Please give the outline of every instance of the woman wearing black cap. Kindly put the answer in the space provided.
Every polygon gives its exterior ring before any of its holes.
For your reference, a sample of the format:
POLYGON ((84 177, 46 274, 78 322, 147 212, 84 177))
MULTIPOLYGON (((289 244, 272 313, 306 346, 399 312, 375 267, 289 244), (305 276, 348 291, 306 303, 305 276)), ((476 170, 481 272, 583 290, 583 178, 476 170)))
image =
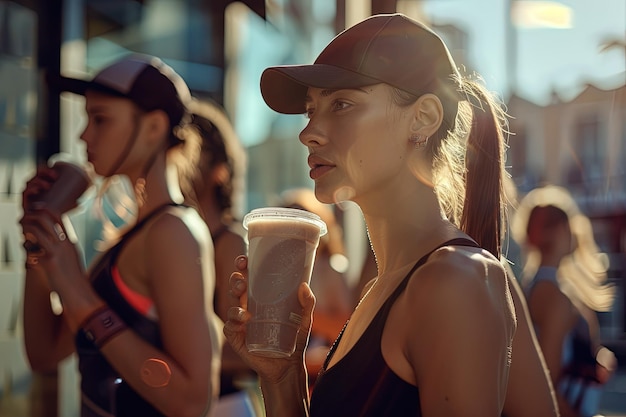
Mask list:
MULTIPOLYGON (((304 312, 296 354, 286 360, 257 357, 247 352, 244 341, 248 313, 243 302, 230 310, 224 333, 237 352, 259 373, 268 416, 499 416, 505 405, 515 326, 515 314, 500 251, 503 225, 504 126, 506 115, 481 83, 460 75, 443 41, 427 27, 400 14, 372 16, 338 35, 321 53, 313 65, 272 67, 263 72, 260 89, 266 102, 273 110, 288 114, 306 113, 309 120, 299 139, 309 150, 308 162, 317 198, 325 204, 351 199, 362 208, 378 269, 378 277, 367 285, 360 302, 335 343, 318 378, 309 403, 303 354, 307 342, 315 299, 307 284, 301 286, 300 297, 304 312)), ((240 256, 230 282, 235 297, 244 293, 247 259, 240 256)), ((546 416, 557 413, 548 403, 546 416)))
POLYGON ((89 160, 96 173, 108 179, 121 174, 135 184, 137 219, 109 242, 109 248, 85 272, 75 245, 67 238, 62 219, 42 206, 33 204, 39 194, 48 189, 54 178, 54 171, 43 169, 28 183, 24 193, 24 216, 21 223, 43 248, 41 253, 28 255, 24 307, 24 327, 26 350, 33 369, 43 371, 55 369, 60 360, 74 352, 78 354, 81 377, 81 416, 205 416, 218 392, 220 345, 219 321, 212 309, 214 278, 211 241, 206 225, 194 209, 176 204, 176 194, 166 172, 175 155, 193 168, 199 147, 199 138, 185 126, 186 102, 190 99, 187 87, 175 72, 156 58, 138 55, 127 57, 103 69, 91 81, 65 80, 63 88, 85 96, 88 121, 81 138, 85 143, 89 160), (63 313, 55 316, 50 307, 50 291, 58 293, 63 307, 63 313))

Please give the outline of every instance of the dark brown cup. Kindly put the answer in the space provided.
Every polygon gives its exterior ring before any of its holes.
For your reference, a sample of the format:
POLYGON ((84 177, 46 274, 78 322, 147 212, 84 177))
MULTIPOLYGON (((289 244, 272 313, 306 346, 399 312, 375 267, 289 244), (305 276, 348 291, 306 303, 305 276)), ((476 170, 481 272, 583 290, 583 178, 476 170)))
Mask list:
MULTIPOLYGON (((77 206, 78 200, 92 184, 91 178, 86 170, 82 167, 74 163, 62 160, 58 160, 52 165, 52 169, 58 172, 58 177, 47 191, 34 199, 34 203, 40 203, 42 208, 60 216, 64 214, 77 206)), ((29 254, 37 254, 41 255, 41 249, 38 245, 34 236, 25 230, 25 240, 24 247, 29 254)))

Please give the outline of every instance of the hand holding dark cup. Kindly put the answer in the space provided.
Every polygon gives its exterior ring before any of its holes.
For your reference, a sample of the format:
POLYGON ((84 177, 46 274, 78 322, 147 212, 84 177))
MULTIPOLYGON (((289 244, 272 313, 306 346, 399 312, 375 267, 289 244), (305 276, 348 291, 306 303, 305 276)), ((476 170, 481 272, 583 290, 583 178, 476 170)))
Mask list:
MULTIPOLYGON (((78 200, 93 183, 87 170, 76 163, 63 159, 59 155, 49 159, 49 167, 43 167, 39 169, 35 177, 28 182, 23 194, 23 208, 25 217, 35 215, 38 210, 45 210, 59 218, 64 214, 77 206, 78 200)), ((24 246, 31 260, 31 256, 40 256, 41 249, 37 244, 37 239, 33 232, 29 230, 26 223, 22 222, 25 241, 24 246)), ((61 224, 59 222, 55 227, 59 240, 63 241, 67 237, 61 224)))

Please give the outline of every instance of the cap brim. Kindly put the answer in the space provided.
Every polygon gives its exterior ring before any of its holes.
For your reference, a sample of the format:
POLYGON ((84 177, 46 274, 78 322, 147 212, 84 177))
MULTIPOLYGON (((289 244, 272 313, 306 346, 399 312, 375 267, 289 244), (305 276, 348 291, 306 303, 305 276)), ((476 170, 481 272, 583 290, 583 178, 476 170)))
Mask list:
POLYGON ((84 95, 90 83, 90 81, 71 78, 60 76, 57 80, 57 85, 61 91, 75 93, 75 94, 84 95))
POLYGON ((52 80, 61 92, 68 92, 84 96, 87 90, 97 91, 112 95, 125 97, 125 95, 116 90, 109 87, 93 81, 79 79, 60 76, 55 79, 56 81, 52 80))
POLYGON ((264 100, 270 108, 280 113, 289 114, 301 114, 306 112, 305 101, 308 87, 331 89, 353 88, 380 83, 381 81, 335 66, 323 64, 313 64, 311 65, 303 65, 281 66, 266 68, 261 77, 261 92, 264 100))

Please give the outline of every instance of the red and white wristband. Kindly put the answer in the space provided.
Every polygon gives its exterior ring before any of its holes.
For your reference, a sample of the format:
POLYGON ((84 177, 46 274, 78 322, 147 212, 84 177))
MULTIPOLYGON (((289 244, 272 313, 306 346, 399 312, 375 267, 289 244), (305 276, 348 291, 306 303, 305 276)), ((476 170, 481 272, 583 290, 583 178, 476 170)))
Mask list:
POLYGON ((100 348, 115 336, 127 328, 127 327, 123 320, 109 307, 105 305, 97 309, 85 319, 80 327, 86 335, 87 339, 94 343, 97 348, 100 348))

